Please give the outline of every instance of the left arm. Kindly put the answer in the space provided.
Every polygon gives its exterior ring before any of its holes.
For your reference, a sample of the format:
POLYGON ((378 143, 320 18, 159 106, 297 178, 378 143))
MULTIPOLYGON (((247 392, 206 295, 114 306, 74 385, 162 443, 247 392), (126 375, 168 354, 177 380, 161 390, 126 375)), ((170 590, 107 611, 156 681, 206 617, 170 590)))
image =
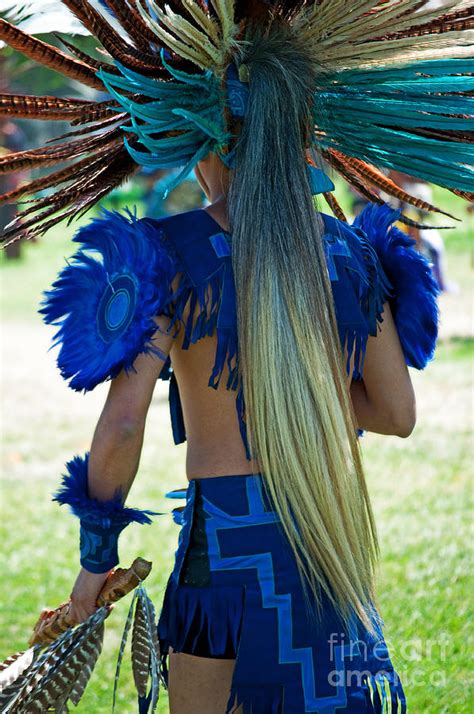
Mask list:
MULTIPOLYGON (((368 336, 362 381, 354 381, 348 376, 348 385, 355 414, 359 428, 376 433, 394 435, 405 438, 412 434, 416 421, 416 400, 413 387, 389 304, 388 302, 384 304, 383 321, 376 337, 368 336)), ((353 362, 351 359, 351 370, 349 374, 352 375, 353 362)))
MULTIPOLYGON (((146 419, 156 383, 165 361, 156 355, 140 354, 134 362, 135 372, 121 372, 111 383, 107 399, 95 429, 90 451, 88 475, 88 496, 100 500, 107 500, 113 497, 116 491, 120 490, 125 500, 138 470, 143 442, 146 419)), ((72 609, 70 614, 74 621, 79 623, 86 619, 95 611, 97 597, 109 573, 93 574, 82 567, 71 594, 72 609)), ((161 329, 155 332, 153 343, 165 355, 169 355, 174 337, 164 332, 170 322, 164 317, 158 317, 154 320, 161 329)))

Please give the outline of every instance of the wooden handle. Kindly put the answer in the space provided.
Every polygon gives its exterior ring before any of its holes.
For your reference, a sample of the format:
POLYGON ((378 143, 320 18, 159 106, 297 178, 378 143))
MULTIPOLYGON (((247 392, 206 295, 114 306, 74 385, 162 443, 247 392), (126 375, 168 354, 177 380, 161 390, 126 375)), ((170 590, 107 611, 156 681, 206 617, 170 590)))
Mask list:
MULTIPOLYGON (((129 569, 118 568, 110 573, 98 597, 97 606, 101 607, 116 602, 138 586, 150 573, 153 564, 141 558, 136 558, 129 569)), ((42 611, 36 624, 29 642, 30 646, 37 645, 43 646, 51 643, 65 631, 76 624, 70 617, 70 600, 53 610, 46 609, 42 611)))

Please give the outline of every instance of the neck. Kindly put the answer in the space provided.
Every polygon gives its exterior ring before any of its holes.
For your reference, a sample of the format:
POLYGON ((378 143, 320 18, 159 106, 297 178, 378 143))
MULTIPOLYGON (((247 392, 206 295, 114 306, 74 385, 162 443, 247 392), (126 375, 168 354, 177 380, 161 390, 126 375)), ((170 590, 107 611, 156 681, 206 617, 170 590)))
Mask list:
POLYGON ((210 204, 216 207, 227 207, 227 196, 221 191, 217 190, 213 192, 211 191, 207 194, 207 198, 210 204))
POLYGON ((221 193, 215 196, 215 200, 213 200, 209 194, 208 197, 210 204, 205 210, 220 224, 224 231, 228 231, 230 230, 228 218, 227 203, 226 196, 221 193))

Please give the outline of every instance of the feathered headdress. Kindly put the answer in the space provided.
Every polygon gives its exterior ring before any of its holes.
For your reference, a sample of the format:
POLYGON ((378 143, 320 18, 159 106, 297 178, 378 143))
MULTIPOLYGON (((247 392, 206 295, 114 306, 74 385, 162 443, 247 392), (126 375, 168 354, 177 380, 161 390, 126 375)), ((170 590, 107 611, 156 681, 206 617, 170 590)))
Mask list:
MULTIPOLYGON (((63 40, 66 52, 44 42, 5 20, 0 20, 0 40, 32 59, 99 92, 96 99, 67 99, 48 96, 0 94, 0 116, 46 120, 68 120, 73 129, 45 147, 8 154, 0 159, 0 173, 39 167, 52 171, 0 197, 0 201, 12 201, 54 187, 54 193, 31 201, 3 236, 7 242, 41 233, 63 219, 81 215, 143 165, 160 169, 183 167, 182 177, 210 152, 216 152, 230 165, 233 143, 232 120, 244 114, 246 74, 238 65, 239 45, 244 42, 249 23, 268 23, 282 18, 303 38, 319 69, 314 93, 314 144, 328 164, 369 200, 380 204, 379 189, 423 210, 444 212, 408 194, 382 173, 383 168, 394 169, 443 186, 470 201, 474 195, 473 147, 474 109, 472 59, 474 52, 474 6, 464 0, 444 0, 441 8, 430 0, 353 0, 349 5, 342 0, 295 2, 266 2, 262 0, 106 0, 102 3, 62 0, 65 10, 103 46, 100 62, 63 40)), ((339 208, 333 195, 324 193, 337 216, 339 208)))

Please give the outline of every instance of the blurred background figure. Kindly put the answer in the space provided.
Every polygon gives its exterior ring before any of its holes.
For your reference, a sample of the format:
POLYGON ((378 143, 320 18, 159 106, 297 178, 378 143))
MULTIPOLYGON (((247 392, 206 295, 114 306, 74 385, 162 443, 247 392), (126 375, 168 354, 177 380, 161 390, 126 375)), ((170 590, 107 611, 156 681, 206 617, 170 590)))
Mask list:
MULTIPOLYGON (((446 253, 443 236, 437 228, 417 228, 413 226, 401 226, 417 242, 417 249, 429 259, 432 264, 432 270, 441 291, 456 293, 460 290, 455 281, 450 281, 447 275, 446 253)), ((433 190, 431 185, 427 182, 396 171, 390 171, 388 175, 395 182, 414 197, 429 203, 433 203, 433 190)), ((405 215, 418 223, 425 224, 427 219, 426 213, 393 198, 391 204, 401 209, 405 215)), ((388 198, 382 195, 382 199, 388 198)))
MULTIPOLYGON (((440 230, 435 227, 421 228, 400 223, 399 227, 416 241, 416 249, 430 261, 432 267, 432 271, 441 292, 450 293, 459 293, 459 287, 457 283, 449 279, 447 275, 447 266, 446 251, 443 237, 440 230)), ((433 203, 433 187, 427 182, 396 171, 385 171, 388 177, 412 196, 431 204, 433 203)), ((393 197, 387 195, 382 192, 378 192, 381 198, 395 208, 401 209, 404 215, 417 223, 425 224, 433 218, 419 209, 393 197)), ((356 217, 368 203, 367 199, 352 186, 349 186, 351 212, 356 217)))

